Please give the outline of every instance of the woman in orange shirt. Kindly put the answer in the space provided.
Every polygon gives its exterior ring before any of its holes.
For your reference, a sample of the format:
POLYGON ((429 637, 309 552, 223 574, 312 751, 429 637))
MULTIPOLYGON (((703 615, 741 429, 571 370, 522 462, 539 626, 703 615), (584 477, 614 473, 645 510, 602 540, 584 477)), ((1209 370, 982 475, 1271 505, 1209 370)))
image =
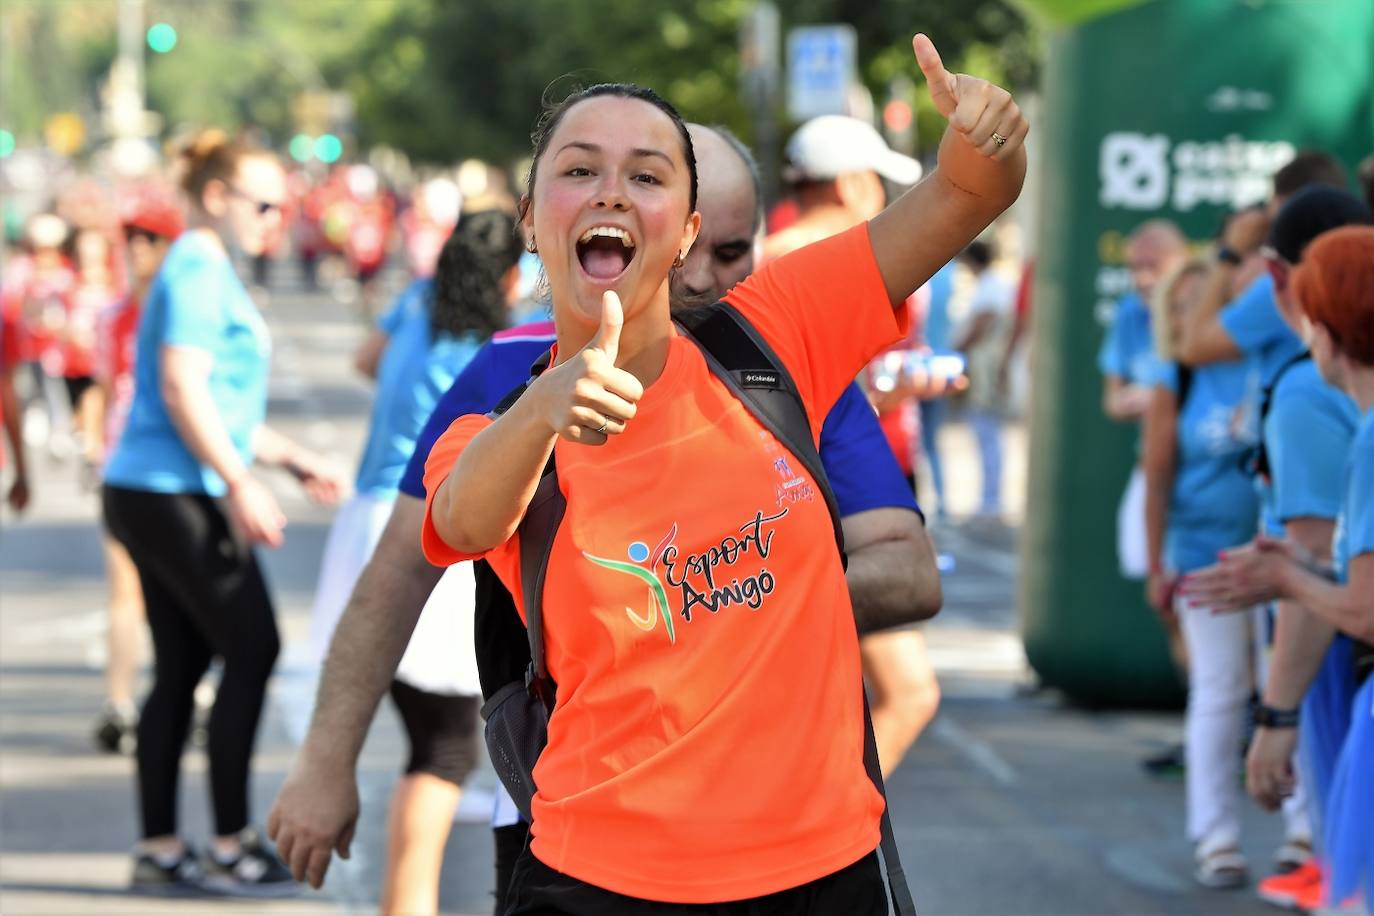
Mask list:
MULTIPOLYGON (((690 139, 674 109, 648 89, 608 84, 577 93, 547 114, 538 127, 522 227, 547 272, 558 336, 553 363, 500 419, 460 417, 437 443, 427 464, 424 548, 436 565, 485 557, 520 603, 517 529, 551 453, 568 507, 549 558, 543 592, 547 666, 558 687, 547 745, 535 770, 532 840, 512 879, 509 914, 659 913, 712 904, 712 912, 743 911, 768 896, 770 912, 886 914, 887 902, 875 854, 883 801, 864 770, 862 690, 855 627, 829 515, 816 485, 711 372, 701 353, 669 320, 669 276, 696 238, 695 165, 690 139)), ((913 46, 937 107, 950 121, 935 174, 870 222, 780 259, 735 288, 725 299, 765 338, 793 376, 816 431, 828 408, 870 357, 904 333, 906 298, 1015 200, 1023 180, 1026 122, 1008 93, 978 79, 946 72, 930 40, 917 35, 913 46)))

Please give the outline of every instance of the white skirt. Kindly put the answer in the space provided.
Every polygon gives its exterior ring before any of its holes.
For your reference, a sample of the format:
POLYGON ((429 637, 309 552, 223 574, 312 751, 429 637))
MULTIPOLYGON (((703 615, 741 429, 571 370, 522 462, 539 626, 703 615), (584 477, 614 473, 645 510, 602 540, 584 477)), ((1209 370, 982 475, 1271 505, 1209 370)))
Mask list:
MULTIPOLYGON (((473 636, 474 581, 471 563, 461 563, 447 569, 428 599, 396 673, 397 679, 426 692, 454 695, 480 695, 480 684, 477 674, 473 636)), ((357 493, 339 508, 327 539, 311 616, 308 657, 317 665, 322 664, 335 628, 360 574, 375 549, 391 513, 395 498, 357 493)))

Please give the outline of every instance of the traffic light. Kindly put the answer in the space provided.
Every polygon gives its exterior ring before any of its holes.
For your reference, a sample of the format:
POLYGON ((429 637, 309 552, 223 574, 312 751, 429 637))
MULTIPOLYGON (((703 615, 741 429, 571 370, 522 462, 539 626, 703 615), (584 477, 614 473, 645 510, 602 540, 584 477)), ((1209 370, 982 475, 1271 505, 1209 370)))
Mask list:
POLYGON ((179 39, 175 28, 167 23, 160 22, 153 25, 148 29, 146 37, 149 48, 156 53, 167 53, 174 49, 179 39))
POLYGON ((339 160, 343 152, 343 144, 339 137, 330 133, 326 133, 317 138, 314 143, 314 156, 326 164, 331 164, 339 160))
POLYGON ((291 156, 296 162, 305 163, 314 155, 315 141, 309 136, 305 134, 297 134, 291 139, 288 149, 291 156))

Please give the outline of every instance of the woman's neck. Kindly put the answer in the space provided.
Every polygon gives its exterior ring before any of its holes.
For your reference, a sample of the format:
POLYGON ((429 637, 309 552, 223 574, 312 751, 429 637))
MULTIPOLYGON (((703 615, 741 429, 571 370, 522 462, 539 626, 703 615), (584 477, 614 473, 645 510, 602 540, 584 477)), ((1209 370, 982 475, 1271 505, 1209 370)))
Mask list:
POLYGON ((1374 367, 1351 363, 1348 367, 1346 374, 1346 391, 1356 402, 1362 414, 1374 410, 1374 367))
POLYGON ((223 242, 219 228, 215 221, 206 214, 201 213, 192 216, 189 222, 189 230, 209 243, 220 252, 227 254, 227 250, 223 242))

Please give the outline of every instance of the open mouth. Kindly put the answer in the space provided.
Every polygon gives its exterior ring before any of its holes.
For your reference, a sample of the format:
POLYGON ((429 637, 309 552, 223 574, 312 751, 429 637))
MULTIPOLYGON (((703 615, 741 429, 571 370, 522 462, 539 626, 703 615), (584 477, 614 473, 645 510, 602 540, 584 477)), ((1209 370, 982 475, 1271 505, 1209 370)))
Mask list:
POLYGON ((628 268, 635 254, 635 243, 627 231, 614 226, 597 226, 588 229, 579 239, 576 245, 577 257, 584 272, 591 278, 598 281, 612 281, 620 277, 628 268))

